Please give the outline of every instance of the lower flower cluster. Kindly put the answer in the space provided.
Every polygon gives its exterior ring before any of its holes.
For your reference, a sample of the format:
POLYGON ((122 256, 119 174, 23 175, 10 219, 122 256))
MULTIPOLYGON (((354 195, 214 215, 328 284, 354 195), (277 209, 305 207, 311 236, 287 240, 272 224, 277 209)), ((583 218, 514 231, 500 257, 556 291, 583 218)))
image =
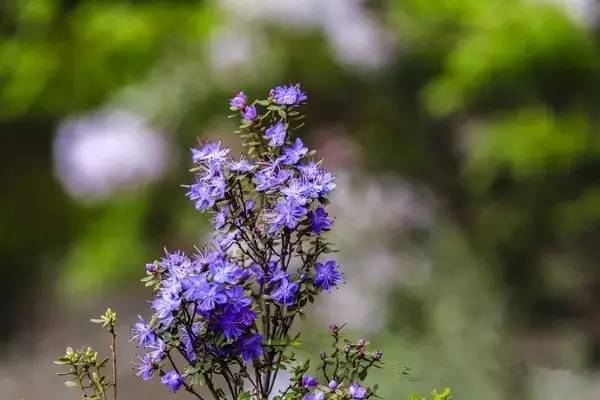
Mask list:
POLYGON ((334 260, 322 264, 318 262, 314 276, 297 276, 293 279, 273 261, 265 271, 254 263, 244 263, 244 257, 233 257, 218 248, 189 256, 180 251, 167 252, 163 258, 146 266, 147 276, 144 280, 156 290, 150 306, 154 312, 150 321, 145 321, 141 316, 132 328, 132 338, 140 348, 137 375, 148 381, 158 372, 162 381, 172 392, 188 386, 186 379, 198 371, 211 372, 224 366, 240 365, 258 360, 263 354, 263 340, 256 323, 256 289, 260 290, 265 298, 279 306, 293 307, 299 299, 298 290, 302 285, 329 290, 343 280, 334 260), (181 373, 172 360, 175 355, 183 357, 188 366, 186 373, 181 373))
POLYGON ((345 400, 361 400, 376 396, 377 386, 369 387, 362 384, 371 368, 381 368, 382 364, 383 353, 379 351, 369 353, 367 349, 368 343, 363 337, 354 343, 343 336, 342 327, 333 324, 329 327, 332 340, 330 352, 322 351, 320 355, 321 364, 316 368, 321 375, 321 379, 307 373, 311 363, 306 362, 297 366, 294 370, 295 376, 291 384, 281 396, 276 396, 274 400, 290 400, 294 399, 311 400, 332 400, 336 399, 345 400))
POLYGON ((255 322, 256 314, 252 307, 252 299, 245 287, 255 276, 250 269, 244 269, 227 259, 224 253, 216 250, 190 257, 179 251, 167 254, 160 261, 147 265, 148 281, 156 286, 155 297, 151 303, 154 314, 149 323, 142 318, 132 328, 132 338, 145 353, 140 359, 138 375, 148 381, 158 369, 163 375, 161 381, 175 392, 184 384, 182 376, 176 371, 164 371, 175 366, 170 363, 172 352, 178 353, 191 366, 219 363, 228 359, 249 362, 262 355, 262 337, 251 329, 255 322))

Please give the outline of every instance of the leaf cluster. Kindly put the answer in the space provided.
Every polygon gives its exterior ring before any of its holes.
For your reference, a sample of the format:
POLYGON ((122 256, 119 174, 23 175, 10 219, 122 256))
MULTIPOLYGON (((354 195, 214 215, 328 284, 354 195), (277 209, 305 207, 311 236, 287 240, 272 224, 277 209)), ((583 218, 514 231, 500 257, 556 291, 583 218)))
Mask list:
POLYGON ((106 393, 113 384, 112 380, 104 375, 103 369, 108 361, 108 357, 98 361, 98 353, 90 347, 82 347, 78 349, 67 347, 65 353, 54 364, 67 367, 67 371, 57 373, 57 375, 70 377, 64 382, 67 387, 80 389, 82 393, 82 399, 97 400, 107 400, 106 393))

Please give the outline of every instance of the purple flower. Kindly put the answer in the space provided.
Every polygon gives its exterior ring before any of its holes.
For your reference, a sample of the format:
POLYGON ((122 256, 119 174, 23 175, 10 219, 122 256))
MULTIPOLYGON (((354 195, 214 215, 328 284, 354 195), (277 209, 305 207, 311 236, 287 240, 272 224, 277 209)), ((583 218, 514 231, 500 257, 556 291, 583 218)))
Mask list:
POLYGON ((186 358, 191 364, 195 364, 197 357, 194 347, 194 341, 192 336, 188 330, 186 326, 180 326, 179 333, 180 338, 183 345, 183 350, 186 358))
POLYGON ((286 134, 286 124, 280 120, 275 124, 266 129, 265 133, 265 137, 270 140, 269 145, 273 147, 278 147, 283 145, 285 140, 286 134))
POLYGON ((226 294, 228 298, 228 304, 232 307, 238 310, 250 306, 252 302, 251 298, 247 297, 244 292, 244 287, 236 285, 226 290, 226 294))
POLYGON ((287 185, 281 188, 281 193, 287 197, 292 197, 296 199, 300 205, 304 205, 311 196, 313 191, 310 185, 308 185, 306 181, 300 178, 291 178, 287 183, 287 185))
POLYGON ((167 292, 162 292, 152 301, 151 305, 155 312, 157 318, 162 324, 166 326, 170 326, 174 321, 173 312, 179 308, 181 304, 181 299, 173 293, 167 292))
POLYGON ((332 224, 332 220, 328 218, 328 214, 323 207, 318 207, 315 211, 311 211, 307 214, 311 227, 312 233, 318 234, 323 231, 327 231, 331 228, 332 224))
POLYGON ((188 273, 188 269, 186 268, 187 264, 182 264, 182 265, 174 267, 170 270, 170 275, 168 275, 162 280, 161 285, 160 295, 166 300, 174 302, 179 305, 180 299, 180 292, 182 289, 181 281, 180 278, 188 273))
POLYGON ((324 400, 324 394, 322 391, 318 390, 313 393, 315 394, 309 393, 305 394, 303 398, 303 400, 324 400))
POLYGON ((247 98, 243 91, 239 91, 231 98, 229 104, 232 110, 240 110, 244 108, 246 106, 247 98))
POLYGON ((288 147, 285 147, 283 151, 284 155, 283 156, 283 163, 288 165, 292 165, 297 163, 301 158, 307 154, 308 148, 304 144, 300 138, 296 138, 296 139, 293 145, 288 147))
POLYGON ((331 380, 328 385, 328 388, 333 391, 335 391, 337 389, 338 385, 337 381, 335 380, 331 380))
POLYGON ((313 161, 310 161, 310 162, 306 164, 298 165, 297 167, 301 172, 303 176, 304 177, 308 180, 313 180, 318 174, 320 170, 318 164, 313 161))
POLYGON ((243 121, 246 122, 254 121, 257 117, 257 111, 255 107, 251 105, 250 106, 246 106, 241 112, 243 121))
POLYGON ((207 273, 201 273, 203 274, 193 275, 188 277, 182 282, 182 286, 184 290, 183 297, 188 301, 196 301, 202 299, 205 295, 209 288, 207 280, 207 273))
POLYGON ((220 250, 224 251, 228 250, 235 241, 240 234, 240 230, 234 230, 226 234, 222 233, 218 233, 215 237, 215 241, 214 242, 220 250))
POLYGON ((250 171, 254 168, 254 164, 242 157, 240 160, 236 161, 231 160, 228 165, 230 171, 238 172, 241 173, 245 173, 250 171))
POLYGON ((322 289, 329 290, 333 287, 343 282, 343 277, 341 273, 337 270, 337 263, 333 260, 329 260, 325 264, 319 263, 316 264, 316 273, 314 281, 315 285, 321 287, 322 289))
POLYGON ((273 285, 287 278, 287 274, 281 268, 277 262, 270 262, 267 271, 265 272, 260 271, 260 276, 256 278, 258 279, 259 283, 264 283, 268 285, 273 285))
POLYGON ((287 227, 289 229, 293 229, 298 225, 300 221, 307 213, 307 208, 301 205, 297 199, 293 197, 288 197, 278 201, 274 210, 271 210, 268 216, 270 226, 269 227, 269 233, 273 234, 283 227, 287 227))
POLYGON ((214 262, 218 260, 223 259, 224 255, 222 251, 218 250, 213 250, 211 251, 207 250, 203 252, 199 252, 195 257, 198 263, 202 265, 203 266, 207 266, 214 262))
POLYGON ((315 388, 318 384, 318 380, 314 377, 307 374, 303 374, 301 381, 301 384, 304 388, 311 389, 315 388))
POLYGON ((229 209, 226 205, 226 207, 224 207, 219 211, 215 213, 213 218, 211 221, 215 230, 219 230, 225 226, 227 219, 229 215, 229 209))
POLYGON ((230 150, 227 148, 220 149, 221 142, 207 142, 202 144, 197 148, 191 148, 193 162, 198 163, 202 161, 208 161, 215 160, 220 162, 225 161, 225 157, 226 157, 230 150))
POLYGON ((150 355, 146 354, 143 358, 138 356, 139 361, 136 365, 136 376, 140 377, 146 381, 152 379, 154 371, 158 367, 154 359, 150 355))
POLYGON ((267 167, 260 170, 255 174, 256 188, 257 191, 266 191, 277 187, 283 184, 291 177, 292 173, 290 170, 285 169, 281 169, 274 164, 271 166, 267 167))
POLYGON ((298 285, 296 283, 290 282, 286 279, 283 279, 280 283, 278 287, 271 295, 271 296, 275 302, 289 306, 293 305, 295 302, 295 297, 298 289, 298 285))
POLYGON ((263 354, 262 341, 262 335, 254 334, 239 340, 238 349, 244 361, 248 362, 259 357, 263 354))
POLYGON ((195 207, 199 212, 213 206, 215 201, 215 199, 211 196, 210 189, 204 182, 198 182, 191 185, 189 190, 186 194, 187 197, 195 203, 195 207))
POLYGON ((336 186, 335 181, 335 177, 330 173, 326 171, 321 170, 315 177, 313 181, 314 187, 316 188, 318 196, 324 196, 333 190, 336 186))
POLYGON ((142 317, 138 315, 138 322, 133 325, 132 330, 131 340, 137 340, 139 346, 148 346, 156 340, 156 336, 153 330, 145 321, 142 317))
POLYGON ((165 256, 161 258, 160 262, 160 266, 168 270, 172 270, 185 263, 187 257, 184 252, 179 250, 172 252, 170 252, 165 249, 165 256))
POLYGON ((220 285, 206 283, 203 287, 204 290, 202 298, 199 299, 199 309, 203 311, 209 311, 214 309, 217 304, 222 304, 226 302, 226 294, 222 293, 220 285))
POLYGON ((213 199, 213 201, 224 197, 225 191, 227 186, 227 182, 225 180, 224 176, 220 173, 211 177, 207 182, 210 195, 213 199))
POLYGON ((147 356, 151 358, 154 362, 157 362, 163 359, 165 355, 165 345, 163 340, 162 339, 158 339, 153 343, 151 344, 146 347, 147 352, 147 356))
POLYGON ((276 104, 283 105, 297 105, 306 100, 307 98, 306 94, 300 90, 300 85, 299 83, 295 85, 290 84, 286 85, 278 86, 270 91, 270 96, 276 104))
POLYGON ((177 392, 183 384, 183 378, 175 371, 170 371, 164 374, 160 382, 167 386, 169 390, 173 392, 177 392))
POLYGON ((210 265, 210 273, 211 271, 213 281, 219 283, 235 283, 238 270, 238 266, 227 261, 223 260, 218 261, 210 265))
POLYGON ((244 334, 244 331, 253 323, 256 316, 256 313, 247 307, 239 309, 234 307, 227 307, 220 318, 218 327, 223 336, 227 340, 233 340, 237 339, 244 334))
POLYGON ((350 395, 353 399, 360 400, 365 399, 367 396, 367 389, 361 386, 360 385, 359 383, 355 382, 349 387, 348 391, 350 395))
POLYGON ((197 302, 201 311, 210 311, 214 309, 217 304, 222 304, 227 301, 227 297, 222 291, 220 285, 209 283, 206 279, 206 275, 202 274, 201 275, 193 276, 187 281, 185 286, 186 290, 184 294, 185 298, 189 301, 193 301, 197 302))

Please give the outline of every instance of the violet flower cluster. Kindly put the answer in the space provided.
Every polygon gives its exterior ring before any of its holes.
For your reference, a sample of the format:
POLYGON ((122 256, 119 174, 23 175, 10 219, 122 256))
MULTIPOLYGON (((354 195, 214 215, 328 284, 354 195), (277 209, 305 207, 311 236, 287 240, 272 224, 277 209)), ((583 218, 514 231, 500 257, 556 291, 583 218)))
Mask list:
POLYGON ((307 373, 310 366, 310 361, 296 367, 292 383, 279 399, 325 400, 344 399, 361 400, 370 398, 376 395, 377 386, 371 387, 365 386, 363 382, 367 377, 369 370, 373 368, 381 368, 383 353, 379 351, 371 352, 367 351, 368 342, 362 336, 358 341, 353 342, 343 336, 342 327, 332 324, 330 328, 330 333, 333 340, 330 351, 321 351, 320 356, 320 363, 318 370, 323 378, 320 382, 317 377, 307 373))
MULTIPOLYGON (((333 221, 327 212, 328 196, 335 187, 335 178, 293 132, 303 124, 299 108, 307 99, 299 84, 279 86, 271 90, 267 99, 249 102, 244 92, 237 92, 229 103, 232 111, 239 113, 241 124, 238 131, 246 151, 241 157, 232 157, 230 150, 217 142, 204 142, 191 151, 194 180, 187 188, 186 195, 198 211, 210 213, 213 230, 212 241, 206 248, 187 254, 182 251, 166 251, 162 258, 146 266, 146 285, 153 287, 152 314, 148 320, 141 317, 132 329, 132 338, 140 349, 136 374, 146 381, 156 376, 172 393, 183 389, 202 400, 206 389, 214 399, 269 399, 274 390, 277 376, 281 369, 301 371, 290 348, 295 346, 298 338, 290 333, 294 321, 303 314, 303 307, 323 291, 330 291, 344 281, 335 260, 327 256, 334 250, 323 235, 333 227, 333 221)), ((333 391, 339 399, 363 399, 373 394, 358 384, 359 376, 353 381, 337 382, 333 391)), ((325 397, 313 391, 298 390, 293 382, 278 398, 311 400, 325 397)))

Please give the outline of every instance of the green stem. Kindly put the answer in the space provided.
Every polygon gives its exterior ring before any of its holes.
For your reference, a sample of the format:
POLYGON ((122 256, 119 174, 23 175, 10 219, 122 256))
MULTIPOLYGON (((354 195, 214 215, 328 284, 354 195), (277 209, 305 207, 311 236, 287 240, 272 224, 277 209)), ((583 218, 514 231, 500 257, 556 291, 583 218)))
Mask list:
POLYGON ((111 337, 111 344, 110 349, 111 347, 112 361, 112 368, 113 388, 113 400, 117 400, 117 367, 116 344, 116 338, 117 334, 114 329, 114 326, 111 325, 110 329, 111 337))

